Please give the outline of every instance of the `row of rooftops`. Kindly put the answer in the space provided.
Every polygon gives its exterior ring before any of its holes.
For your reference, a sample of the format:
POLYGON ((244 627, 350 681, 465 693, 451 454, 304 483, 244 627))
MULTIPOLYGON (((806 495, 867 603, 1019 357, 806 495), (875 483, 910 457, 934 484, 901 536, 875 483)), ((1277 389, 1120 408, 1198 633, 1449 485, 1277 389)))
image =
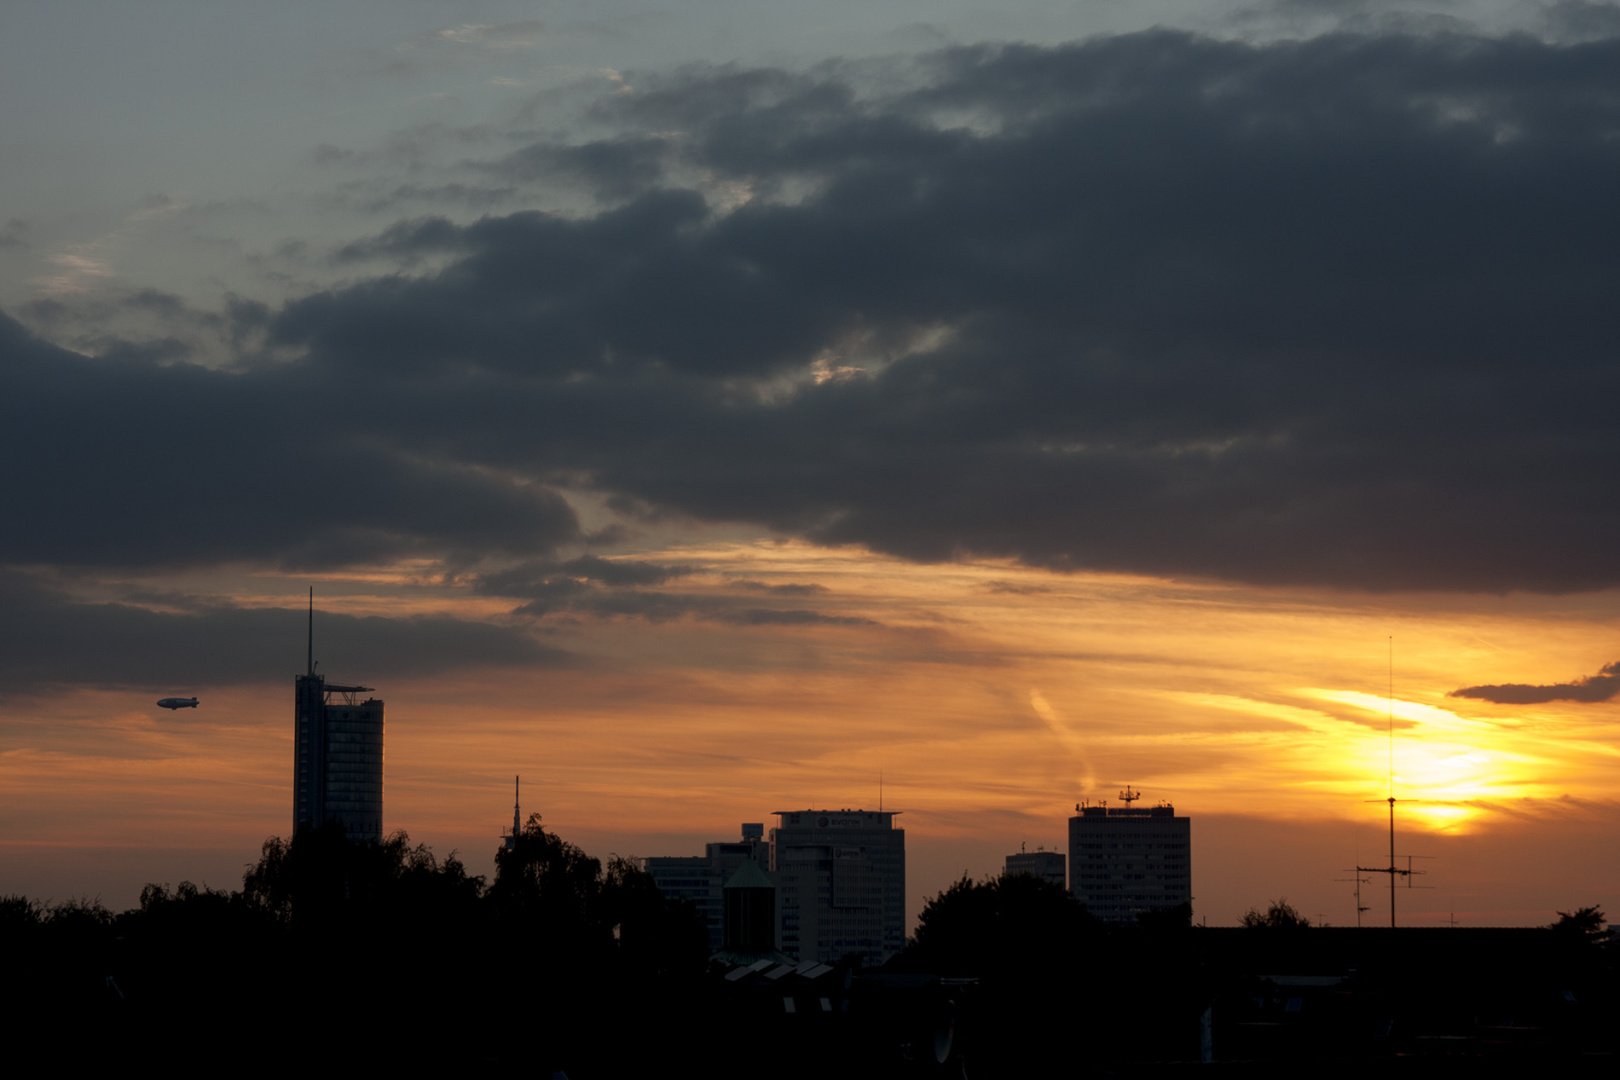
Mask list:
POLYGON ((748 976, 758 974, 771 981, 778 981, 791 974, 805 981, 813 981, 834 970, 833 966, 813 960, 797 963, 790 961, 779 961, 773 958, 764 958, 748 964, 741 964, 725 975, 726 981, 735 982, 748 976))

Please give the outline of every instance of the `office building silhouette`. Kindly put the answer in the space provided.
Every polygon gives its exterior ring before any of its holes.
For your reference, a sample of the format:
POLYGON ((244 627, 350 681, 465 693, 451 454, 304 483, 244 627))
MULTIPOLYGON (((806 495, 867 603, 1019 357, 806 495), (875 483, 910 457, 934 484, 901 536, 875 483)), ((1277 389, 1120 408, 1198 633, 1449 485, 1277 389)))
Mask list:
POLYGON ((1132 924, 1141 913, 1190 904, 1190 818, 1177 816, 1169 803, 1139 808, 1133 805, 1141 796, 1127 788, 1121 795, 1123 807, 1079 804, 1069 822, 1069 871, 1071 892, 1101 921, 1132 924))
POLYGON ((384 702, 374 698, 357 701, 357 695, 371 691, 369 687, 329 683, 317 671, 313 655, 313 606, 311 589, 309 654, 306 674, 295 678, 295 742, 294 831, 338 821, 352 840, 376 842, 382 840, 384 702))
POLYGON ((1055 884, 1061 888, 1066 888, 1066 859, 1062 852, 1040 849, 1034 852, 1023 851, 1006 856, 1004 873, 1010 875, 1022 873, 1037 877, 1055 884))
POLYGON ((905 946, 905 870, 904 831, 893 827, 894 812, 854 810, 776 811, 780 824, 771 830, 771 868, 776 886, 780 950, 799 960, 835 963, 848 956, 859 956, 867 966, 878 966, 905 946))

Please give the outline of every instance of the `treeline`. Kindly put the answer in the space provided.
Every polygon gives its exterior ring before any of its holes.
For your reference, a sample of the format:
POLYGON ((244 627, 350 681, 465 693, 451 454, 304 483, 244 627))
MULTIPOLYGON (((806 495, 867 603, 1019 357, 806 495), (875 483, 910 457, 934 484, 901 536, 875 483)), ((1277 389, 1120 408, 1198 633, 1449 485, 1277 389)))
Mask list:
POLYGON ((1313 926, 1283 899, 1247 913, 1236 927, 1195 927, 1188 907, 1153 912, 1126 926, 1101 924, 1062 887, 1024 874, 974 881, 965 877, 924 905, 912 943, 889 967, 963 980, 952 992, 960 1017, 958 1051, 975 1075, 1016 1077, 1130 1070, 1135 1076, 1228 1063, 1252 1075, 1350 1063, 1428 1074, 1466 1063, 1541 1062, 1580 1076, 1596 1061, 1609 1071, 1620 1048, 1620 946, 1596 906, 1565 912, 1545 927, 1368 929, 1313 926))
POLYGON ((1199 1067, 1201 1060, 1286 1067, 1305 1062, 1432 1065, 1442 1059, 1580 1061, 1613 1059, 1620 1025, 1616 948, 1600 910, 1582 907, 1542 929, 1402 930, 1313 927, 1283 900, 1227 929, 1195 927, 1185 906, 1120 927, 1097 922, 1063 887, 1024 874, 957 882, 926 903, 909 946, 878 973, 841 963, 831 971, 710 968, 706 930, 691 906, 669 901, 630 859, 598 860, 542 828, 537 814, 498 856, 492 881, 397 834, 381 844, 353 844, 335 827, 268 841, 238 891, 148 885, 137 908, 115 914, 90 901, 45 905, 19 897, 0 899, 0 1014, 29 1058, 57 1064, 185 1059, 258 1072, 310 1067, 514 1067, 546 1077, 560 1070, 576 1080, 746 1067, 774 1076, 879 1075, 1012 1077, 1199 1067))
POLYGON ((1099 921, 1064 887, 1025 873, 975 880, 964 877, 927 903, 920 913, 914 937, 891 968, 973 981, 960 989, 960 1050, 976 1075, 1017 1076, 1070 1075, 1123 1062, 1200 1061, 1200 1018, 1224 975, 1209 964, 1193 927, 1188 905, 1152 913, 1132 926, 1113 926, 1099 921))
POLYGON ((116 914, 89 900, 47 905, 16 896, 0 899, 0 947, 5 957, 0 1006, 13 1029, 58 1059, 122 1059, 145 1051, 219 1053, 219 1063, 291 1068, 311 1062, 464 1064, 521 1060, 532 1070, 588 1076, 615 1072, 601 1063, 648 1061, 691 1017, 707 964, 707 931, 691 906, 669 901, 631 860, 615 858, 604 864, 543 828, 534 814, 511 848, 498 851, 494 881, 470 874, 454 856, 441 860, 401 832, 378 844, 351 843, 336 826, 269 840, 237 891, 149 884, 135 909, 116 914))

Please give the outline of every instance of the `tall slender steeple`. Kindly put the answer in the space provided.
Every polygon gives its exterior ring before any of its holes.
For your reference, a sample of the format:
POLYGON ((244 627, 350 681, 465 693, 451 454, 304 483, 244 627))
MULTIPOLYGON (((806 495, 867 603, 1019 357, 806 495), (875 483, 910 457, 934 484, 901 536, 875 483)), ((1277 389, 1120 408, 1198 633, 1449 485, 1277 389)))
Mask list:
POLYGON ((518 838, 522 831, 520 814, 519 791, 520 776, 514 776, 514 814, 511 832, 503 838, 503 845, 506 850, 510 851, 515 849, 518 838))

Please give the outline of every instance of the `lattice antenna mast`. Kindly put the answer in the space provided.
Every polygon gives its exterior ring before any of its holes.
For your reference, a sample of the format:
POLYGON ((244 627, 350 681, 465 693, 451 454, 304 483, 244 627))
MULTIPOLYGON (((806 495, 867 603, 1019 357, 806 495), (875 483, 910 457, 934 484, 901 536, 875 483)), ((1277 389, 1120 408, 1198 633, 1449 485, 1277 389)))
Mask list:
POLYGON ((1390 878, 1390 925, 1392 929, 1396 927, 1395 886, 1397 877, 1407 878, 1407 887, 1412 888, 1410 877, 1415 874, 1421 875, 1426 872, 1412 870, 1411 860, 1419 856, 1405 856, 1409 862, 1406 868, 1397 867, 1394 849, 1394 809, 1396 800, 1393 796, 1386 800, 1389 806, 1390 840, 1389 865, 1385 867, 1366 867, 1358 865, 1354 870, 1358 873, 1373 873, 1388 874, 1390 878))
POLYGON ((1413 887, 1410 880, 1414 874, 1420 875, 1425 872, 1412 870, 1411 860, 1419 856, 1406 856, 1409 864, 1404 869, 1396 866, 1395 839, 1395 805, 1397 800, 1393 793, 1393 640, 1391 635, 1388 639, 1388 733, 1389 757, 1388 776, 1389 794, 1386 801, 1389 809, 1389 864, 1385 867, 1356 867, 1356 873, 1383 873, 1389 875, 1390 889, 1390 925, 1392 929, 1396 927, 1396 887, 1397 877, 1406 877, 1408 889, 1413 887))
POLYGON ((1361 890, 1362 884, 1371 884, 1371 879, 1364 877, 1357 871, 1345 871, 1356 873, 1353 878, 1333 879, 1337 882, 1354 882, 1355 886, 1353 891, 1356 904, 1356 923, 1358 930, 1362 925, 1362 914, 1372 909, 1367 905, 1363 904, 1361 890))
POLYGON ((1394 841, 1394 809, 1396 800, 1393 794, 1393 639, 1391 634, 1388 638, 1387 728, 1388 734, 1388 784, 1389 824, 1389 871, 1391 914, 1391 927, 1395 928, 1395 885, 1396 881, 1394 841))

